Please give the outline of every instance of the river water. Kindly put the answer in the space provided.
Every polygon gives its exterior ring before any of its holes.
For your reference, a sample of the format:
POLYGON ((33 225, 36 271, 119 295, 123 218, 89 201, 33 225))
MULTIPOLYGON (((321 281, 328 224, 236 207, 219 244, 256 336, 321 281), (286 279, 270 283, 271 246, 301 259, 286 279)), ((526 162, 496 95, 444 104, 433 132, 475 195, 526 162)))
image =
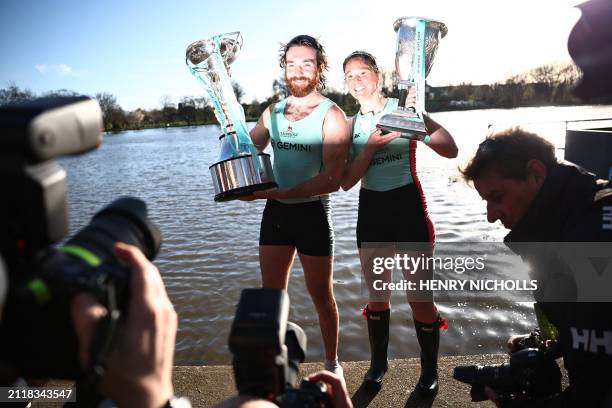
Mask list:
MULTIPOLYGON (((162 248, 155 262, 160 270, 179 317, 175 362, 180 365, 229 363, 231 358, 227 345, 227 338, 241 289, 259 286, 258 245, 259 226, 264 201, 213 203, 213 188, 208 166, 215 162, 218 154, 218 125, 184 128, 156 129, 107 134, 101 148, 87 155, 60 159, 60 164, 68 171, 68 196, 71 234, 85 226, 96 211, 119 196, 136 196, 147 202, 151 219, 160 227, 163 237, 162 248)), ((490 129, 499 129, 520 124, 545 136, 558 147, 558 156, 562 158, 566 123, 562 121, 612 117, 612 106, 578 106, 442 112, 431 115, 452 133, 460 149, 459 158, 451 160, 438 157, 423 144, 417 150, 417 167, 439 242, 479 243, 501 241, 507 232, 499 223, 486 223, 485 206, 475 191, 460 179, 457 167, 467 160, 490 129)), ((480 299, 476 295, 472 301, 442 302, 438 307, 449 320, 449 328, 441 337, 441 354, 446 355, 501 352, 508 334, 526 332, 535 325, 531 304, 501 297, 497 299, 480 299)), ((366 323, 359 314, 365 298, 361 291, 361 274, 355 239, 358 186, 347 192, 336 192, 332 197, 336 242, 334 270, 334 288, 340 314, 340 337, 339 356, 342 361, 369 359, 366 323)), ((305 287, 300 263, 296 258, 289 286, 291 305, 290 319, 305 329, 308 337, 307 361, 322 361, 323 347, 315 311, 305 287)), ((393 296, 390 358, 415 357, 419 352, 409 308, 400 292, 393 296)), ((587 125, 595 127, 598 123, 571 123, 575 127, 587 125)))

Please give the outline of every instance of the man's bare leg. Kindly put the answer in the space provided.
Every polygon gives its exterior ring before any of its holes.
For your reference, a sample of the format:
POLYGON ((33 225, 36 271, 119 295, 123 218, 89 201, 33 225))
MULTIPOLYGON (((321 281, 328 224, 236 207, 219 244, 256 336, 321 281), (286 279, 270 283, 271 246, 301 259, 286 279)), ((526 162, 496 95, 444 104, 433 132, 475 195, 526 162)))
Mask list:
POLYGON ((299 254, 300 260, 303 266, 306 284, 308 290, 317 311, 325 349, 325 354, 326 360, 336 360, 337 356, 339 327, 339 316, 337 306, 333 292, 332 272, 333 256, 314 256, 299 254))
POLYGON ((295 254, 295 247, 291 246, 269 245, 259 245, 259 256, 262 279, 262 287, 267 288, 283 289, 287 290, 289 275, 295 254))

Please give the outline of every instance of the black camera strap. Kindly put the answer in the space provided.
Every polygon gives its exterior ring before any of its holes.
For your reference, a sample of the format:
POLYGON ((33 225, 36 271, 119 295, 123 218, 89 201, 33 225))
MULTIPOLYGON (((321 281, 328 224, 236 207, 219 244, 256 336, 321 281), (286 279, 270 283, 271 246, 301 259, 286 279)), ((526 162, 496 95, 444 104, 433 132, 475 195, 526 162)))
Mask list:
POLYGON ((114 285, 109 285, 107 304, 108 312, 97 324, 90 348, 90 356, 91 362, 84 374, 76 381, 77 399, 77 403, 73 404, 68 403, 63 406, 68 407, 75 406, 78 407, 92 407, 97 406, 107 398, 101 392, 98 388, 100 382, 105 372, 111 356, 113 343, 118 326, 121 314, 117 307, 115 300, 115 296, 114 285))
POLYGON ((121 315, 116 303, 115 287, 112 283, 108 285, 106 304, 108 312, 104 318, 98 324, 90 348, 90 353, 91 363, 86 374, 88 379, 92 385, 97 385, 104 374, 111 355, 113 343, 121 315))

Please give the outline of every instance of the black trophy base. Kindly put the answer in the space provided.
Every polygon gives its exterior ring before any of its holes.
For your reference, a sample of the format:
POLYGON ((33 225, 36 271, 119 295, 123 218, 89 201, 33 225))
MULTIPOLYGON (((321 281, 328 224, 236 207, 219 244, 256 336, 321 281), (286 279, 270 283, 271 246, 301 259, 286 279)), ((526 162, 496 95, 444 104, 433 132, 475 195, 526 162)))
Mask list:
POLYGON ((277 182, 270 182, 266 183, 262 183, 238 188, 216 194, 214 198, 214 202, 222 202, 234 200, 247 196, 252 195, 255 191, 259 191, 278 187, 277 182))

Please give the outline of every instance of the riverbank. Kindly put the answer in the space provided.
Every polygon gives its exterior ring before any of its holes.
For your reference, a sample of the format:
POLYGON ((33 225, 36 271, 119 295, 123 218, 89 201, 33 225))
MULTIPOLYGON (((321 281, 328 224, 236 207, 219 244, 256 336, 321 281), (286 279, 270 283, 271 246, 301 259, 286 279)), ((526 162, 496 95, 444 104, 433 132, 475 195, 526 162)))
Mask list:
MULTIPOLYGON (((430 407, 494 407, 492 403, 488 401, 473 403, 470 398, 470 387, 452 378, 453 369, 460 365, 483 365, 500 364, 508 361, 508 356, 504 354, 452 356, 441 357, 439 361, 439 378, 440 390, 435 399, 423 399, 411 394, 420 373, 419 358, 400 359, 390 360, 388 372, 385 377, 383 386, 378 392, 370 391, 361 387, 363 376, 369 366, 369 361, 342 362, 348 391, 355 408, 430 407)), ((173 381, 176 395, 189 398, 193 407, 212 407, 236 394, 232 367, 227 365, 216 366, 175 366, 173 370, 173 381)), ((323 369, 323 363, 305 363, 300 366, 300 376, 306 376, 323 369)), ((34 402, 31 408, 42 408, 61 407, 61 403, 34 402)), ((563 374, 563 387, 568 386, 568 380, 560 358, 558 362, 563 374)), ((66 382, 56 381, 47 385, 50 387, 67 386, 66 382)))
MULTIPOLYGON (((424 400, 410 394, 418 379, 420 368, 419 358, 391 360, 389 370, 385 378, 383 386, 378 393, 361 388, 363 376, 369 366, 369 361, 342 362, 348 390, 355 408, 364 407, 471 407, 494 406, 491 402, 472 403, 470 397, 470 387, 452 378, 453 368, 459 365, 481 364, 486 365, 507 362, 507 356, 503 354, 454 356, 441 357, 439 362, 440 390, 436 398, 424 400)), ((188 397, 194 407, 211 407, 236 394, 231 366, 185 366, 174 368, 174 382, 176 395, 188 397)), ((323 369, 323 363, 305 363, 300 366, 301 375, 305 376, 323 369)), ((567 377, 564 375, 564 384, 567 385, 567 377)))
MULTIPOLYGON (((496 109, 503 110, 510 110, 518 108, 543 108, 566 107, 577 107, 584 106, 583 102, 574 104, 569 103, 563 104, 551 105, 539 103, 527 103, 515 106, 503 106, 492 104, 469 103, 469 101, 452 101, 456 104, 450 105, 447 104, 439 105, 432 104, 428 106, 428 112, 433 114, 453 112, 496 109)), ((109 134, 115 134, 127 131, 136 131, 152 129, 162 129, 206 126, 210 125, 219 126, 218 121, 213 117, 211 112, 210 118, 206 120, 186 121, 182 120, 158 123, 141 123, 135 126, 128 125, 118 128, 105 130, 109 134)), ((604 106, 609 105, 609 101, 602 101, 593 103, 586 106, 604 106)), ((260 118, 257 116, 246 116, 246 122, 255 122, 260 118)), ((349 116, 355 115, 356 111, 347 110, 345 113, 349 116)))

